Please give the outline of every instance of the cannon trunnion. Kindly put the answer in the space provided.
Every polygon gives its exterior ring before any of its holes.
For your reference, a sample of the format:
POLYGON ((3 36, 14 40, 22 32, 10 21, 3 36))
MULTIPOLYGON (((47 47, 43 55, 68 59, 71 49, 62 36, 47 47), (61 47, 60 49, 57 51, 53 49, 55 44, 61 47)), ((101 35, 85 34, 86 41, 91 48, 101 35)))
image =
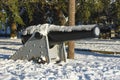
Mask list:
POLYGON ((67 53, 64 45, 64 41, 76 40, 78 39, 89 38, 93 38, 99 36, 100 32, 99 28, 95 25, 83 26, 67 27, 52 25, 46 24, 42 24, 44 25, 40 25, 28 27, 28 28, 24 30, 22 37, 22 41, 24 44, 17 52, 10 57, 11 59, 15 60, 20 59, 24 59, 22 60, 26 59, 29 60, 34 59, 38 59, 42 62, 46 62, 49 63, 53 61, 62 61, 66 62, 66 55, 67 53))

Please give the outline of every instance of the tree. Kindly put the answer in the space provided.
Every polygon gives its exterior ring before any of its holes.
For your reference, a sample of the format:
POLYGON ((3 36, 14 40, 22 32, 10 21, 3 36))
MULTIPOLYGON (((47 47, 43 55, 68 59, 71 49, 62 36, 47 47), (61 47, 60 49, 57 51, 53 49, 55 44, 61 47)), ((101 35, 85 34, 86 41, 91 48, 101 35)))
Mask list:
POLYGON ((111 15, 112 18, 114 23, 120 25, 120 1, 118 0, 117 0, 110 5, 112 5, 111 9, 112 7, 111 12, 112 12, 111 15))
POLYGON ((95 23, 94 18, 98 17, 97 18, 99 17, 99 13, 101 12, 103 8, 102 3, 100 0, 77 0, 76 5, 77 3, 76 8, 76 23, 79 22, 81 22, 83 24, 95 23))
POLYGON ((53 15, 52 13, 53 17, 52 16, 53 20, 53 24, 60 25, 66 25, 66 21, 67 22, 65 18, 66 18, 66 16, 68 17, 68 11, 67 13, 68 7, 67 6, 68 4, 69 3, 63 0, 61 0, 54 2, 52 5, 52 9, 53 15), (60 5, 59 6, 59 4, 60 4, 60 5), (67 15, 66 15, 66 14, 67 14, 67 15))
POLYGON ((59 25, 63 25, 67 22, 65 20, 64 13, 68 12, 66 10, 67 5, 66 7, 66 2, 63 0, 58 0, 60 1, 54 0, 50 1, 52 0, 44 1, 46 0, 33 0, 35 1, 27 0, 28 1, 23 0, 21 1, 20 1, 22 6, 24 6, 21 8, 25 9, 24 15, 23 13, 21 16, 25 23, 29 23, 29 25, 34 25, 47 23, 59 25), (28 17, 27 22, 25 22, 26 21, 26 17, 28 17))
MULTIPOLYGON (((75 24, 75 0, 69 0, 69 26, 74 26, 75 24)), ((75 42, 71 41, 69 42, 68 43, 68 58, 70 59, 74 59, 74 43, 75 42)))
POLYGON ((5 12, 6 12, 9 23, 11 30, 11 37, 16 37, 17 35, 17 28, 16 24, 24 24, 24 21, 23 23, 22 19, 19 14, 19 5, 18 7, 19 3, 18 5, 18 0, 13 0, 15 1, 11 0, 4 0, 6 1, 1 1, 1 6, 2 4, 1 9, 5 10, 5 12))
POLYGON ((6 12, 5 11, 3 7, 2 9, 3 4, 4 3, 0 0, 0 30, 2 28, 2 24, 6 25, 5 24, 7 16, 6 12))
POLYGON ((76 20, 77 22, 75 23, 80 22, 83 24, 88 23, 89 19, 90 15, 91 17, 90 8, 90 1, 92 0, 77 0, 76 5, 77 3, 76 8, 77 6, 76 13, 76 20))

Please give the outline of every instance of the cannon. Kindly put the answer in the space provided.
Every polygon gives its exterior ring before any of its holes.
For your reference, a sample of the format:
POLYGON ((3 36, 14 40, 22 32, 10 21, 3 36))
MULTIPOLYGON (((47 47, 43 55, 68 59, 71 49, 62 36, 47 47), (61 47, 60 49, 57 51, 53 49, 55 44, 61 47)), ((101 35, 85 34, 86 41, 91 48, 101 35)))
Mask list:
POLYGON ((39 25, 31 26, 25 29, 22 33, 22 41, 24 45, 14 54, 10 57, 11 59, 15 60, 19 59, 26 60, 24 59, 31 60, 36 59, 41 63, 48 63, 53 62, 62 61, 66 62, 66 57, 67 51, 66 51, 64 42, 66 41, 82 39, 87 38, 94 38, 99 36, 100 32, 99 27, 96 26, 98 25, 84 25, 71 27, 65 26, 52 25, 48 24, 42 24, 44 25, 39 25))

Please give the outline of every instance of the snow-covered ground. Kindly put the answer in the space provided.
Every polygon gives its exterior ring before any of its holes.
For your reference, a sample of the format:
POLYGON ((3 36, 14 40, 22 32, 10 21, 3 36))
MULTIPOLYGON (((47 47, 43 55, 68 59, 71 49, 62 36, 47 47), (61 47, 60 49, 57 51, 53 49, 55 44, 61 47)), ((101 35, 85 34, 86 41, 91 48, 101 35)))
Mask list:
POLYGON ((16 40, 8 39, 0 39, 0 80, 120 80, 120 56, 118 55, 107 55, 99 53, 95 53, 86 51, 81 51, 79 50, 86 48, 84 49, 105 50, 109 50, 117 52, 120 52, 120 40, 105 40, 89 39, 76 41, 75 59, 73 60, 67 60, 67 62, 66 63, 62 63, 62 66, 53 63, 47 64, 39 64, 32 62, 34 61, 20 60, 14 61, 10 59, 8 59, 10 55, 14 54, 18 49, 19 48, 22 46, 21 41, 20 39, 14 39, 16 40))
POLYGON ((84 40, 76 41, 76 48, 80 49, 78 48, 85 50, 91 50, 104 51, 110 51, 116 53, 116 52, 120 52, 120 39, 115 39, 109 40, 105 39, 107 40, 101 39, 93 39, 95 40, 91 39, 84 39, 86 40, 82 39, 84 40))

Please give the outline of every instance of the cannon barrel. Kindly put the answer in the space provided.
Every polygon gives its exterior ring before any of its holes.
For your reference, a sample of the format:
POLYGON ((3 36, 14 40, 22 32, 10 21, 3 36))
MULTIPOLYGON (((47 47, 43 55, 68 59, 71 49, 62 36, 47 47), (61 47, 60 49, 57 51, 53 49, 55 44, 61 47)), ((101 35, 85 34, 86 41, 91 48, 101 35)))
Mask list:
POLYGON ((93 28, 92 30, 86 31, 88 30, 78 31, 74 31, 76 30, 69 32, 62 32, 58 31, 50 32, 48 35, 48 39, 50 43, 51 44, 55 44, 61 42, 73 40, 77 40, 87 38, 94 38, 99 36, 99 31, 98 33, 99 28, 97 27, 93 28))
MULTIPOLYGON (((75 40, 87 38, 94 38, 99 36, 100 32, 99 26, 98 28, 96 25, 88 25, 90 26, 85 25, 83 26, 79 26, 71 27, 67 27, 53 26, 48 27, 49 29, 47 33, 48 39, 50 44, 53 44, 51 45, 66 41, 75 40)), ((31 29, 33 28, 29 28, 27 32, 29 32, 29 35, 28 33, 24 35, 22 35, 22 39, 23 45, 33 34, 33 32, 31 32, 36 30, 33 29, 38 29, 36 28, 31 29), (32 31, 28 31, 31 30, 32 30, 32 31)), ((36 35, 40 37, 42 36, 41 32, 38 31, 37 30, 35 34, 34 32, 36 38, 36 35), (37 33, 39 32, 39 34, 37 33)))

